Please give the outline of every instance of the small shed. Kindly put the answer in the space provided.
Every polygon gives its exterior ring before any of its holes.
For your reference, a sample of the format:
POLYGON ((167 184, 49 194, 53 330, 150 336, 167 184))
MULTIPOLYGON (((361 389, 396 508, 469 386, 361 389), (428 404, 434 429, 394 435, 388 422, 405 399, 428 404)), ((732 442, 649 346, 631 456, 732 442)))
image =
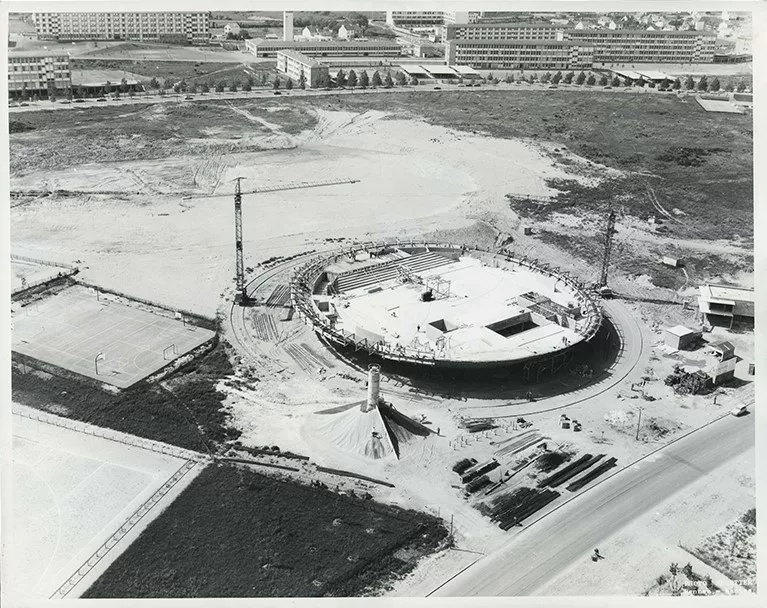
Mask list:
POLYGON ((708 374, 711 378, 714 385, 719 385, 724 384, 730 381, 734 378, 737 363, 737 359, 733 357, 727 360, 715 364, 708 370, 708 374))
POLYGON ((679 266, 679 259, 667 256, 663 256, 660 262, 664 265, 675 268, 679 266))
POLYGON ((729 340, 710 344, 710 347, 716 357, 723 362, 735 358, 735 348, 729 340))
POLYGON ((677 350, 684 349, 692 344, 696 341, 697 336, 696 332, 682 325, 678 325, 670 328, 665 328, 664 335, 664 341, 666 345, 677 350))

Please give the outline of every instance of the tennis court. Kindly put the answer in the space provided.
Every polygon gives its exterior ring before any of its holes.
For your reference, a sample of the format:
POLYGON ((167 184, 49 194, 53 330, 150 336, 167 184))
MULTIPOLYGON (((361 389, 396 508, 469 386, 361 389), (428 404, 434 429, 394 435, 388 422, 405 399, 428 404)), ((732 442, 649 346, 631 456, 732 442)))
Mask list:
POLYGON ((12 312, 12 349, 17 352, 124 389, 144 378, 213 337, 214 332, 134 306, 126 304, 107 294, 97 294, 93 289, 80 286, 75 286, 12 312))

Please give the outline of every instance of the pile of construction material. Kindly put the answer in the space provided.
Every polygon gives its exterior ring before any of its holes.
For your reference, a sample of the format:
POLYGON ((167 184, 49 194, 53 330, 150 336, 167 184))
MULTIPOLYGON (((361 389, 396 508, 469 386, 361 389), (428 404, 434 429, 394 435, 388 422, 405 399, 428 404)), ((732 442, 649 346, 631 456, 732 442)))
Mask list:
MULTIPOLYGON (((548 477, 539 482, 539 487, 558 487, 603 459, 606 454, 599 454, 595 456, 589 454, 585 454, 580 458, 548 477)), ((567 486, 568 491, 576 491, 592 481, 614 466, 617 461, 615 458, 610 458, 588 473, 583 477, 567 486)))
POLYGON ((471 433, 475 433, 494 429, 496 426, 492 419, 484 418, 486 419, 462 419, 459 424, 460 427, 465 429, 471 433))
POLYGON ((467 470, 477 464, 477 460, 473 458, 466 458, 459 461, 454 465, 452 470, 459 475, 463 475, 467 470))
POLYGON ((708 392, 712 386, 711 378, 704 371, 700 370, 693 372, 688 372, 678 364, 674 366, 673 373, 666 377, 665 384, 672 387, 677 394, 685 395, 688 394, 696 395, 708 392))
POLYGON ((493 484, 486 474, 500 467, 500 463, 496 459, 492 459, 483 463, 473 465, 461 474, 461 481, 465 486, 464 490, 466 494, 473 494, 493 484))
POLYGON ((536 429, 531 429, 509 439, 493 444, 499 446, 495 453, 496 457, 500 458, 513 455, 527 449, 544 440, 544 438, 536 429))
POLYGON ((524 487, 518 489, 512 493, 501 496, 494 500, 491 505, 482 509, 492 520, 498 522, 502 530, 507 530, 514 526, 518 525, 524 520, 543 508, 561 495, 554 490, 543 490, 524 487))

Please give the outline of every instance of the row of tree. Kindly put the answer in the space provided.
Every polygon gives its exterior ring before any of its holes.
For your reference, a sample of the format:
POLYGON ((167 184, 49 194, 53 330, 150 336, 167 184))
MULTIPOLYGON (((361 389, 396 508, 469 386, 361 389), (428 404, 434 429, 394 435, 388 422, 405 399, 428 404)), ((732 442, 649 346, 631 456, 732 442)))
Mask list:
MULTIPOLYGON (((611 80, 607 75, 603 74, 598 78, 592 73, 587 76, 583 70, 576 75, 574 71, 563 73, 559 71, 552 75, 549 71, 539 76, 535 74, 521 75, 516 81, 534 83, 539 82, 545 84, 549 83, 557 85, 561 82, 565 84, 590 85, 610 86, 615 87, 636 85, 642 87, 678 90, 684 89, 689 90, 710 91, 714 92, 724 90, 730 92, 735 91, 742 92, 748 87, 745 82, 734 83, 730 81, 723 88, 718 78, 714 77, 710 82, 705 74, 697 82, 689 75, 683 83, 678 77, 674 80, 667 79, 659 83, 641 78, 634 80, 627 78, 622 79, 615 75, 611 80)), ((490 73, 484 81, 496 84, 501 82, 490 73)), ((513 74, 509 74, 503 80, 508 83, 516 82, 513 74)))

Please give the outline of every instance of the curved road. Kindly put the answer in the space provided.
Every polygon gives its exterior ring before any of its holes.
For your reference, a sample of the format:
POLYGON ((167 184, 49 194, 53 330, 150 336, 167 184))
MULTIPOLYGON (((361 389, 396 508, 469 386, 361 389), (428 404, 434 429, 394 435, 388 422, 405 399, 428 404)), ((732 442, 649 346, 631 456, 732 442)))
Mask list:
POLYGON ((578 560, 587 560, 594 547, 638 517, 683 488, 754 445, 754 414, 739 418, 725 416, 675 442, 616 474, 536 521, 534 527, 529 524, 496 552, 480 560, 431 593, 437 596, 510 596, 531 595, 578 560))

